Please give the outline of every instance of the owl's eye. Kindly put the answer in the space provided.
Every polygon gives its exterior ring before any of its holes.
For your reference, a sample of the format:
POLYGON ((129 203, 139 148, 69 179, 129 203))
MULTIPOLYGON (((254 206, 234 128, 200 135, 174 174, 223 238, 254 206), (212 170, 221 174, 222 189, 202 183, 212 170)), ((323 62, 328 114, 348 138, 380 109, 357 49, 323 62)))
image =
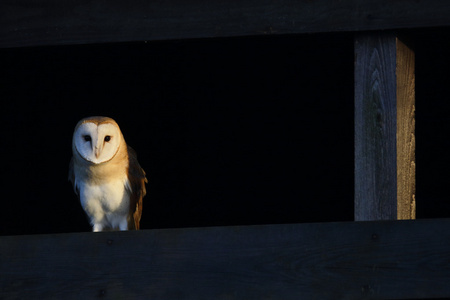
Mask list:
POLYGON ((84 135, 83 137, 86 142, 91 141, 91 136, 88 135, 84 135))
POLYGON ((111 140, 111 136, 107 135, 108 136, 105 136, 104 140, 105 142, 109 142, 111 140))

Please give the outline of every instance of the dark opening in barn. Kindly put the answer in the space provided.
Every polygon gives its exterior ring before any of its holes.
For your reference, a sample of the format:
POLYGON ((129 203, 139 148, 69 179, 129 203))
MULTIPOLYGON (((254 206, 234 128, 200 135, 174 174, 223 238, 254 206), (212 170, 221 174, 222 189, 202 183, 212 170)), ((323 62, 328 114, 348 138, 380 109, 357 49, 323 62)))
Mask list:
POLYGON ((119 123, 128 144, 134 148, 149 180, 141 224, 142 229, 174 227, 286 223, 353 220, 353 34, 318 35, 251 37, 158 42, 84 45, 2 49, 1 62, 4 75, 2 110, 4 173, 9 175, 1 182, 5 188, 13 190, 14 199, 4 202, 1 235, 87 231, 91 228, 67 179, 68 164, 71 156, 71 140, 74 127, 79 119, 92 115, 110 116, 119 123))
MULTIPOLYGON (((288 35, 272 37, 249 37, 132 43, 61 46, 1 49, 1 65, 4 76, 2 83, 2 154, 4 158, 2 187, 10 191, 3 201, 1 235, 89 231, 90 227, 66 177, 71 154, 71 136, 76 122, 85 116, 102 115, 113 117, 120 125, 127 141, 137 152, 140 163, 147 173, 149 181, 141 225, 143 229, 177 227, 342 221, 353 221, 354 144, 353 113, 353 33, 336 34, 288 35)), ((447 177, 445 170, 450 162, 446 153, 446 133, 450 128, 447 118, 448 60, 446 54, 450 48, 447 29, 428 29, 419 31, 402 31, 416 52, 417 150, 417 218, 448 217, 450 209, 446 196, 447 177)))

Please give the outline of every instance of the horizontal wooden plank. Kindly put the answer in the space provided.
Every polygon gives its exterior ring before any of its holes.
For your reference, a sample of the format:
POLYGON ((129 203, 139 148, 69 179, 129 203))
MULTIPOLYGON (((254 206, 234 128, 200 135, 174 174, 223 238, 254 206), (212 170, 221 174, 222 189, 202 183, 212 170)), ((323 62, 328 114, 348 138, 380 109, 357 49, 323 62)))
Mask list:
POLYGON ((126 1, 116 0, 69 0, 63 1, 43 0, 39 1, 23 0, 2 0, 0 4, 0 47, 10 47, 135 41, 237 36, 352 31, 426 27, 450 25, 450 2, 437 0, 406 0, 402 1, 374 0, 357 1, 351 0, 318 0, 314 1, 306 0, 295 1, 247 0, 236 1, 220 0, 209 1, 197 0, 175 0, 155 1, 133 0, 126 1))
POLYGON ((0 237, 0 298, 5 299, 27 298, 88 299, 99 297, 123 299, 357 299, 404 299, 450 297, 450 219, 437 220, 360 222, 274 225, 154 230, 129 232, 79 233, 68 234, 0 237))

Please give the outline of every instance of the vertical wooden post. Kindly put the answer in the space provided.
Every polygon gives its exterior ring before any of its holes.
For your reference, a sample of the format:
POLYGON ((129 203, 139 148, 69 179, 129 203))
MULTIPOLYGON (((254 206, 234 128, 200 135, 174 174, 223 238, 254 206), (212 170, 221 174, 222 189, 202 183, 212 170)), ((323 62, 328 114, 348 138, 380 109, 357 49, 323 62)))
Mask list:
POLYGON ((415 87, 414 64, 414 52, 392 34, 379 32, 360 34, 355 37, 355 221, 370 220, 415 219, 415 158, 414 119, 415 87))

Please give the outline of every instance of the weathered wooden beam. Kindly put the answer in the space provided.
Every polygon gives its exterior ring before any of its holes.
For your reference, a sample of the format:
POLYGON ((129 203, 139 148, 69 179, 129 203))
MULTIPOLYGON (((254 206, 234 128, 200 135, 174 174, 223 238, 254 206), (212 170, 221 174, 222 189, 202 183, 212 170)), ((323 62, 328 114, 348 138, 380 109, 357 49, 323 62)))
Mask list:
POLYGON ((404 299, 450 297, 450 220, 437 220, 361 222, 301 224, 154 230, 131 232, 79 233, 67 234, 0 237, 0 299, 91 299, 102 296, 117 299, 331 299, 404 299))
POLYGON ((49 0, 34 1, 28 0, 1 0, 0 5, 0 47, 10 47, 117 42, 236 36, 351 31, 425 27, 450 25, 450 5, 449 1, 433 0, 407 0, 403 1, 375 0, 356 1, 352 0, 318 0, 314 1, 306 0, 293 1, 249 0, 234 1, 222 0, 207 1, 199 0, 176 0, 154 1, 132 0, 88 0, 84 1, 74 0, 57 1, 49 0))
POLYGON ((358 34, 355 40, 355 220, 376 220, 411 219, 415 218, 415 158, 414 119, 415 96, 414 67, 414 52, 395 36, 388 33, 376 33, 358 34))

